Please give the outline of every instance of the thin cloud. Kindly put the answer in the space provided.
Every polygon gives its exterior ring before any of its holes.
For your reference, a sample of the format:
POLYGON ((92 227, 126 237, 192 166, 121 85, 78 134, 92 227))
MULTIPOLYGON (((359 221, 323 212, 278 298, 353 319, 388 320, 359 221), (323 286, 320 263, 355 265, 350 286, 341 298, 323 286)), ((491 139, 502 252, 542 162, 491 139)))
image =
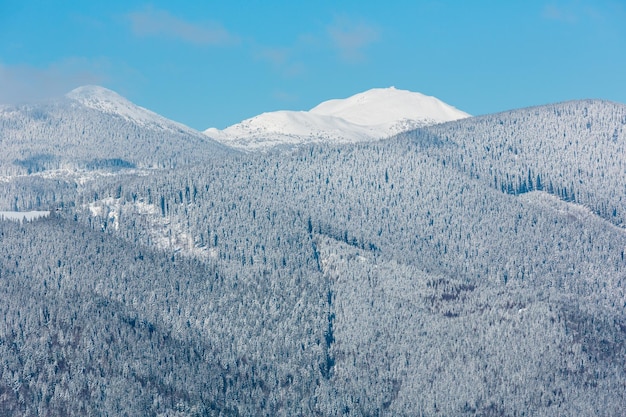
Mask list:
POLYGON ((256 59, 267 62, 272 66, 274 70, 287 77, 297 77, 306 72, 306 67, 303 62, 299 61, 295 58, 296 53, 296 49, 292 48, 282 47, 278 48, 274 47, 258 47, 253 54, 256 59))
POLYGON ((141 11, 129 13, 127 16, 130 21, 133 33, 142 37, 159 37, 179 40, 185 42, 200 45, 207 45, 216 46, 233 44, 237 42, 237 38, 216 22, 211 22, 200 24, 186 21, 175 16, 166 11, 148 8, 141 11))
POLYGON ((577 23, 578 19, 577 15, 570 9, 560 6, 553 4, 549 4, 544 7, 542 13, 542 17, 545 19, 559 21, 567 23, 577 23))
POLYGON ((255 52, 255 57, 259 59, 270 63, 275 67, 279 67, 285 65, 288 61, 290 53, 289 48, 283 48, 264 47, 258 48, 255 52))
POLYGON ((365 60, 365 49, 380 38, 380 31, 376 26, 363 22, 353 22, 345 19, 341 19, 327 27, 327 32, 331 40, 333 47, 337 49, 341 59, 348 62, 359 62, 365 60))
POLYGON ((577 0, 574 1, 546 4, 542 10, 541 15, 544 19, 558 21, 570 24, 576 24, 582 21, 591 21, 599 24, 604 22, 613 12, 617 12, 622 7, 617 3, 609 2, 600 7, 597 3, 593 3, 584 1, 577 0))
POLYGON ((103 69, 104 63, 91 61, 79 58, 72 58, 41 68, 28 65, 5 65, 0 62, 0 104, 15 104, 59 97, 79 86, 89 84, 102 84, 106 79, 103 69))

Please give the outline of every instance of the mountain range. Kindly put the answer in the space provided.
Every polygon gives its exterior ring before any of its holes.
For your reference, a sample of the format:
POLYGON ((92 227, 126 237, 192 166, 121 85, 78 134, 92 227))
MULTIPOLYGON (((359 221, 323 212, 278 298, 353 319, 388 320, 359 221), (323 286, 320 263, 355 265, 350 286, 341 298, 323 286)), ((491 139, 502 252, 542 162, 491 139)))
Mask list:
POLYGON ((0 321, 0 415, 40 416, 127 415, 184 416, 614 416, 626 414, 626 105, 602 100, 577 100, 471 117, 418 94, 377 88, 347 99, 326 101, 308 112, 261 114, 259 123, 272 133, 251 137, 243 125, 239 139, 221 142, 141 108, 101 87, 83 87, 51 102, 2 107, 0 117, 0 321), (401 120, 419 128, 396 128, 401 120))
POLYGON ((396 89, 373 89, 342 100, 331 100, 323 103, 308 112, 282 111, 262 114, 221 131, 210 129, 200 132, 136 105, 111 90, 97 86, 84 86, 73 90, 61 98, 41 103, 0 107, 0 145, 5 151, 1 157, 5 162, 2 168, 4 172, 31 172, 67 166, 84 167, 96 167, 101 165, 152 168, 197 163, 208 155, 243 150, 251 151, 313 143, 347 143, 376 140, 418 127, 469 116, 432 97, 396 89))

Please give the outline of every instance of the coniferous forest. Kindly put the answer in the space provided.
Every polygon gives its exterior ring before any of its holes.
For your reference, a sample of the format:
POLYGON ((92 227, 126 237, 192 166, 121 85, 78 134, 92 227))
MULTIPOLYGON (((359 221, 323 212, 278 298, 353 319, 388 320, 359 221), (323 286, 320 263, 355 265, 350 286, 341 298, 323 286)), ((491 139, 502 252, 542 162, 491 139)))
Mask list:
POLYGON ((50 211, 49 216, 23 221, 0 220, 0 415, 34 416, 617 416, 626 414, 626 105, 602 101, 578 101, 510 111, 417 129, 383 141, 344 145, 314 144, 259 153, 237 152, 191 131, 146 126, 64 100, 0 109, 0 212, 50 211))

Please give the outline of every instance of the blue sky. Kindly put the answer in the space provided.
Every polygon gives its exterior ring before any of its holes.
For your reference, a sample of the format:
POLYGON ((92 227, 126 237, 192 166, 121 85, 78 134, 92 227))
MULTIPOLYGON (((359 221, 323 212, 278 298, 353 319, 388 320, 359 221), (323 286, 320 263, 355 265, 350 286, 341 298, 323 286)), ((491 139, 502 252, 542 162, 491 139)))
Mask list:
POLYGON ((143 1, 0 0, 0 103, 10 103, 35 100, 61 95, 79 85, 96 84, 111 88, 136 103, 195 128, 224 127, 260 113, 279 109, 306 110, 327 99, 346 97, 371 88, 394 86, 431 95, 474 115, 579 98, 601 98, 626 103, 626 0, 428 1, 236 1, 143 1))

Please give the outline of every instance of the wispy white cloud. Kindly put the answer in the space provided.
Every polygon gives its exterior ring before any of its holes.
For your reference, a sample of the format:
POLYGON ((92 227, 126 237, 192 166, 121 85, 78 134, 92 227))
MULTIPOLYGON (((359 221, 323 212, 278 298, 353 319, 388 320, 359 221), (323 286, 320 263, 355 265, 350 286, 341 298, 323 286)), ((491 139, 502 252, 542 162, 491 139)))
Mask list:
POLYGON ((365 49, 380 38, 380 31, 377 26, 361 21, 357 22, 344 18, 336 19, 334 23, 327 27, 327 32, 333 46, 338 52, 341 59, 347 62, 359 62, 365 60, 365 49))
POLYGON ((255 57, 261 60, 265 61, 269 63, 275 67, 280 67, 284 65, 288 62, 290 55, 290 49, 286 47, 258 47, 254 53, 255 57))
POLYGON ((608 20, 613 16, 620 15, 620 10, 623 10, 623 6, 618 2, 609 1, 595 2, 584 0, 563 0, 559 2, 554 1, 544 5, 541 14, 544 19, 558 21, 570 24, 577 24, 585 21, 589 21, 601 24, 608 20))
POLYGON ((152 8, 147 8, 140 11, 129 13, 127 16, 130 22, 132 30, 137 36, 146 37, 159 37, 179 40, 185 42, 201 45, 227 45, 237 43, 238 39, 217 22, 212 22, 196 23, 187 21, 175 16, 164 10, 159 10, 152 8))
POLYGON ((256 59, 267 62, 278 72, 287 77, 296 77, 302 75, 306 70, 305 64, 297 59, 297 52, 298 48, 294 47, 255 47, 253 54, 256 59))
POLYGON ((43 68, 27 65, 7 65, 0 62, 0 104, 12 104, 39 100, 61 96, 76 87, 88 84, 102 84, 106 79, 105 72, 106 62, 102 61, 93 61, 80 58, 72 58, 55 63, 43 68))
POLYGON ((253 56, 256 60, 265 62, 270 65, 273 70, 285 77, 300 77, 308 73, 315 66, 314 59, 327 59, 328 55, 336 54, 342 62, 357 63, 366 60, 366 52, 368 47, 380 39, 380 31, 377 26, 361 21, 343 18, 338 18, 318 32, 306 32, 292 38, 290 43, 286 45, 271 47, 259 45, 252 45, 253 56))
POLYGON ((543 7, 542 16, 544 19, 553 20, 569 23, 575 23, 578 21, 578 17, 571 7, 570 8, 560 5, 553 4, 549 4, 543 7))

